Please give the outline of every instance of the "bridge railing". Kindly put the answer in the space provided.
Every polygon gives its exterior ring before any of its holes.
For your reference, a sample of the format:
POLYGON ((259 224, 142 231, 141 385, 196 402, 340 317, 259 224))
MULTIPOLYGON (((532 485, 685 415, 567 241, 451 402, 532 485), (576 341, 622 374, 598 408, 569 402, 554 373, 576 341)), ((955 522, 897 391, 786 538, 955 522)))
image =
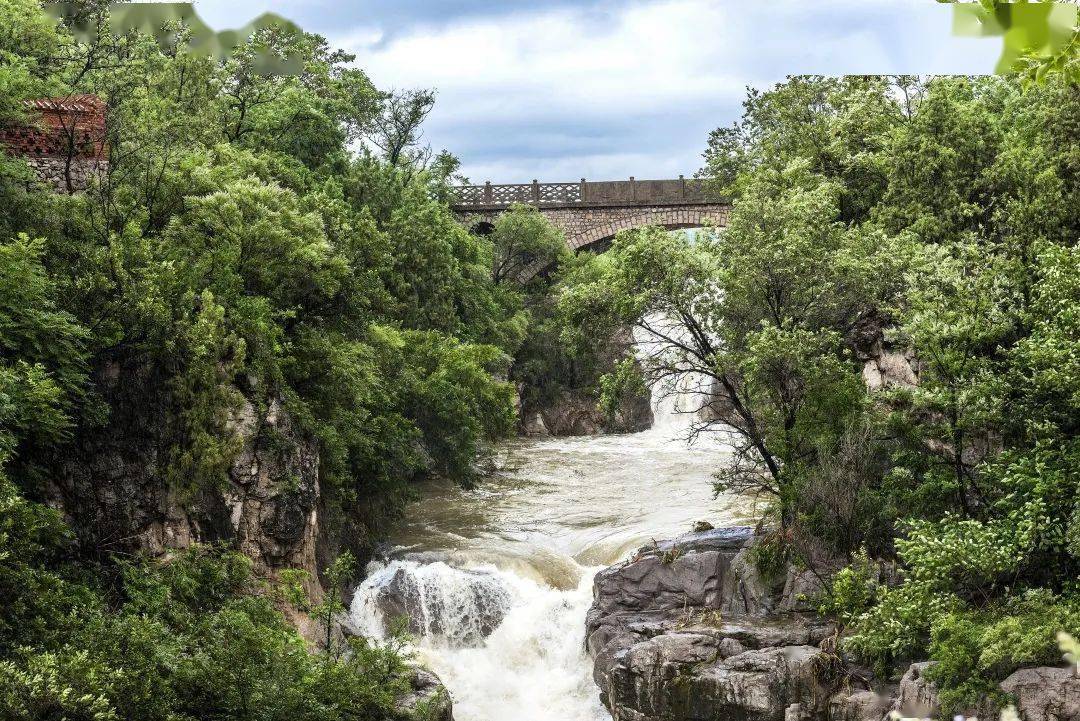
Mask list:
POLYGON ((624 181, 587 181, 583 179, 576 183, 540 183, 536 181, 525 184, 490 184, 457 186, 453 188, 453 207, 461 209, 489 209, 504 208, 517 203, 543 207, 658 205, 696 204, 722 201, 710 196, 703 181, 681 177, 675 179, 653 180, 638 180, 632 177, 624 181))

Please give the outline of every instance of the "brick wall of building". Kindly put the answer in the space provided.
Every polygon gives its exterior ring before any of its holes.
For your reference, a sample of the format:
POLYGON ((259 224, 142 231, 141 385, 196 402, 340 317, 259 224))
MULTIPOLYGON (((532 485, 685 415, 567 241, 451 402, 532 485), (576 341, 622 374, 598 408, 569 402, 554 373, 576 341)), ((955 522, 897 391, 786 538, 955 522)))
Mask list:
POLYGON ((79 95, 60 98, 45 98, 25 102, 32 118, 28 123, 0 125, 0 144, 8 154, 25 159, 44 183, 60 191, 70 191, 85 188, 93 175, 101 171, 106 166, 108 150, 106 132, 105 105, 101 99, 92 95, 79 95))

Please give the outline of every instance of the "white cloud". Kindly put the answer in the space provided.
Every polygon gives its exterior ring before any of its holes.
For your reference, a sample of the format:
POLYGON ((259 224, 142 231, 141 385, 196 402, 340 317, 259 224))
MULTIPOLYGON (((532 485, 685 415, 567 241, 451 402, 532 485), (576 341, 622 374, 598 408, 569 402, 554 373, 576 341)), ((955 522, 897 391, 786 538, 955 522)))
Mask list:
POLYGON ((709 129, 735 121, 746 85, 764 86, 795 73, 979 72, 993 67, 995 44, 952 38, 949 33, 949 8, 922 0, 885 1, 825 0, 813 3, 784 0, 756 4, 710 0, 654 0, 609 7, 559 8, 466 19, 402 30, 386 37, 376 22, 346 29, 330 41, 358 54, 358 62, 381 87, 436 87, 440 98, 426 130, 429 142, 459 154, 473 180, 520 181, 537 177, 554 180, 594 177, 656 176, 694 172, 709 129))

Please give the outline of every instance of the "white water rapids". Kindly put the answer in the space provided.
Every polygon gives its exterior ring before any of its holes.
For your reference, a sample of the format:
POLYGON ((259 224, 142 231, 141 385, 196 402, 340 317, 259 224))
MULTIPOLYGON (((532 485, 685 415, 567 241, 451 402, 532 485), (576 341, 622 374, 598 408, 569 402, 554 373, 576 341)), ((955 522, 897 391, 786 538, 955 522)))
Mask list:
POLYGON ((734 498, 712 498, 711 474, 722 462, 727 449, 720 442, 703 439, 690 448, 682 439, 690 418, 674 411, 693 402, 674 394, 656 403, 654 429, 632 435, 514 441, 505 451, 504 471, 469 492, 446 482, 425 487, 392 540, 397 544, 388 565, 375 566, 355 595, 351 610, 354 622, 369 635, 384 635, 388 620, 378 604, 379 589, 393 584, 409 600, 419 659, 438 674, 451 692, 457 721, 595 721, 610 718, 599 702, 584 645, 585 616, 591 601, 591 579, 599 568, 617 562, 642 545, 689 531, 695 521, 706 520, 718 526, 748 522, 750 508, 734 498))

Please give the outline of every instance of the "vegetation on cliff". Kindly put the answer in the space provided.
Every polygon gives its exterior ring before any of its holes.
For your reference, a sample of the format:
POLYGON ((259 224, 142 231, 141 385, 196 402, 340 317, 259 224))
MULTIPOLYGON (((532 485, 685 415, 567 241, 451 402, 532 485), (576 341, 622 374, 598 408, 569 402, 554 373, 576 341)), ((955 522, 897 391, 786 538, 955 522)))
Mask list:
MULTIPOLYGON (((0 121, 33 122, 24 99, 92 93, 106 102, 108 166, 84 193, 46 193, 20 159, 0 154, 0 613, 0 704, 10 718, 376 718, 392 716, 404 679, 401 658, 357 644, 347 653, 311 653, 278 611, 291 597, 226 546, 197 547, 164 564, 136 556, 138 543, 96 527, 100 514, 77 505, 115 497, 113 477, 92 478, 77 498, 63 498, 56 479, 93 460, 87 439, 106 438, 133 449, 151 482, 183 505, 230 488, 230 471, 240 449, 238 413, 253 406, 260 417, 280 406, 317 453, 321 532, 349 523, 358 544, 399 511, 415 478, 435 473, 470 483, 478 454, 515 428, 514 388, 505 378, 530 326, 529 294, 514 275, 523 258, 556 261, 567 251, 556 233, 524 210, 508 215, 491 239, 472 235, 455 221, 445 200, 457 161, 419 145, 420 127, 434 100, 431 91, 383 92, 320 37, 287 27, 265 27, 222 62, 188 51, 182 27, 170 47, 137 32, 113 33, 103 4, 75 4, 95 43, 85 44, 43 15, 37 0, 0 0, 0 121), (288 58, 299 74, 263 73, 266 57, 288 58), (46 500, 86 522, 70 532, 46 500)), ((259 443, 285 446, 296 441, 266 433, 259 443)), ((122 510, 141 501, 131 497, 113 503, 122 510)))
POLYGON ((66 719, 88 721, 214 719, 396 719, 395 704, 408 690, 408 672, 396 649, 371 646, 353 639, 348 647, 313 655, 279 611, 281 593, 253 577, 250 560, 241 554, 207 547, 188 550, 164 565, 133 558, 97 567, 72 560, 72 538, 56 512, 25 500, 6 478, 0 478, 0 661, 0 714, 6 719, 66 719))
POLYGON ((1056 77, 1031 88, 1006 78, 804 78, 749 94, 742 122, 711 134, 704 173, 716 190, 735 199, 728 228, 686 239, 651 230, 623 234, 566 297, 579 323, 603 328, 633 321, 652 339, 645 374, 654 379, 701 378, 699 431, 734 428, 737 452, 717 476, 719 488, 761 493, 777 523, 759 556, 764 564, 793 561, 818 566, 836 557, 899 560, 901 581, 878 587, 867 560, 842 573, 828 607, 848 623, 847 650, 882 667, 927 655, 942 662, 932 671, 951 710, 972 702, 1018 665, 1058 660, 1056 631, 1080 632, 1076 582, 1080 569, 1079 445, 1080 261, 1076 245, 1080 232, 1080 93, 1072 80, 1056 77))

